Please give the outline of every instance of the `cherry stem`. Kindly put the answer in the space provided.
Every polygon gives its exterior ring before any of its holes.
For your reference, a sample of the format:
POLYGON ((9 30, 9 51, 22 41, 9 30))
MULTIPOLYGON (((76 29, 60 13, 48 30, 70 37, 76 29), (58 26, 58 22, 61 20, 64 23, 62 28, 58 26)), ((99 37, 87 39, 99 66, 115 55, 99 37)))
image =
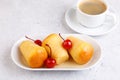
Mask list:
POLYGON ((36 41, 32 39, 26 36, 25 36, 27 39, 31 39, 29 40, 36 41))
POLYGON ((52 51, 51 46, 50 48, 49 44, 46 44, 47 48, 48 46, 50 50, 50 55, 49 55, 51 58, 52 51))
POLYGON ((59 36, 64 40, 64 39, 59 32, 59 36))

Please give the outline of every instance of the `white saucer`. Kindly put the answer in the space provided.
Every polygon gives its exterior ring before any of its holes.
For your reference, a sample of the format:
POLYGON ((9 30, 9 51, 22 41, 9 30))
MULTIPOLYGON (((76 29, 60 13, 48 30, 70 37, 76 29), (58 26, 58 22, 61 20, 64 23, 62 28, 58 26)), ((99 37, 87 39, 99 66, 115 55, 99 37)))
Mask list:
POLYGON ((116 26, 118 23, 118 19, 116 15, 114 17, 112 16, 106 16, 106 20, 105 21, 102 25, 95 28, 89 28, 82 25, 77 21, 76 16, 76 9, 75 8, 71 8, 68 10, 67 11, 65 15, 65 18, 66 22, 71 29, 79 33, 80 33, 93 36, 97 36, 105 34, 112 31, 112 30, 116 28, 116 26))

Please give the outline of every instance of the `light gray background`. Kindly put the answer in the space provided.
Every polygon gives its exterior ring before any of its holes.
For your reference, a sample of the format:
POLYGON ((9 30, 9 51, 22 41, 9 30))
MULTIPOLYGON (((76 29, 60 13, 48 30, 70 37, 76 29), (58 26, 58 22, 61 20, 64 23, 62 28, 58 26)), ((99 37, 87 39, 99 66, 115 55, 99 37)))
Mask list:
MULTIPOLYGON (((66 10, 76 4, 77 0, 0 0, 0 80, 120 80, 120 25, 113 31, 106 35, 98 37, 92 37, 95 39, 101 44, 103 57, 100 63, 95 67, 91 69, 82 71, 37 71, 39 72, 27 71, 22 69, 16 66, 12 61, 10 55, 11 48, 16 41, 20 38, 27 34, 28 35, 33 34, 35 35, 43 33, 54 33, 52 32, 60 33, 58 32, 65 33, 76 33, 70 29, 69 29, 64 20, 64 15, 66 10)), ((111 6, 116 10, 119 15, 120 13, 120 1, 118 0, 106 0, 109 4, 111 6)))

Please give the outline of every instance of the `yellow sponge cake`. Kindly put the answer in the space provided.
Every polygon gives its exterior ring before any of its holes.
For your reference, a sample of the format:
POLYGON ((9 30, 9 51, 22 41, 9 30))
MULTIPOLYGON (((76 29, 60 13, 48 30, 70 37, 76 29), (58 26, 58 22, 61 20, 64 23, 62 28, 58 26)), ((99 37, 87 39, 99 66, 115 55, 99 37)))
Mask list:
POLYGON ((43 63, 44 63, 45 59, 47 59, 48 56, 46 51, 45 48, 37 45, 32 41, 28 40, 25 41, 24 41, 20 44, 19 48, 26 61, 30 67, 35 68, 42 67, 43 63))
POLYGON ((48 35, 43 41, 42 46, 45 47, 50 56, 51 57, 56 60, 56 63, 59 64, 64 62, 68 60, 69 58, 69 56, 67 50, 66 50, 62 47, 62 43, 63 41, 59 35, 57 34, 53 34, 55 33, 48 35), (50 55, 50 48, 47 46, 45 45, 48 44, 51 48, 52 52, 50 55))
POLYGON ((72 41, 72 48, 68 50, 68 51, 72 57, 75 62, 79 64, 84 64, 88 62, 92 57, 94 52, 94 50, 93 46, 89 43, 84 41, 72 36, 70 36, 66 38, 72 41))

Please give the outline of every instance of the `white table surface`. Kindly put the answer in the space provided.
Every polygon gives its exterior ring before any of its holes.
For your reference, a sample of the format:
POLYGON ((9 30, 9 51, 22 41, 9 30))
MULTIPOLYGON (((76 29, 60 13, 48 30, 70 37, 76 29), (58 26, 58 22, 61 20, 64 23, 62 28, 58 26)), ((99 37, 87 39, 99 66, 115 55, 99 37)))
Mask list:
MULTIPOLYGON (((34 34, 35 35, 43 33, 54 33, 52 32, 61 33, 76 33, 67 27, 64 18, 65 11, 69 8, 75 4, 76 4, 77 0, 0 0, 0 80, 120 80, 120 25, 113 31, 106 35, 98 37, 92 37, 95 39, 101 44, 103 57, 101 61, 98 65, 93 68, 87 70, 81 71, 40 71, 36 72, 24 70, 15 65, 12 61, 10 55, 11 48, 16 41, 20 38, 27 34, 28 35, 34 34)), ((117 14, 120 14, 120 1, 118 0, 106 0, 109 4, 111 6, 117 11, 117 14)))

